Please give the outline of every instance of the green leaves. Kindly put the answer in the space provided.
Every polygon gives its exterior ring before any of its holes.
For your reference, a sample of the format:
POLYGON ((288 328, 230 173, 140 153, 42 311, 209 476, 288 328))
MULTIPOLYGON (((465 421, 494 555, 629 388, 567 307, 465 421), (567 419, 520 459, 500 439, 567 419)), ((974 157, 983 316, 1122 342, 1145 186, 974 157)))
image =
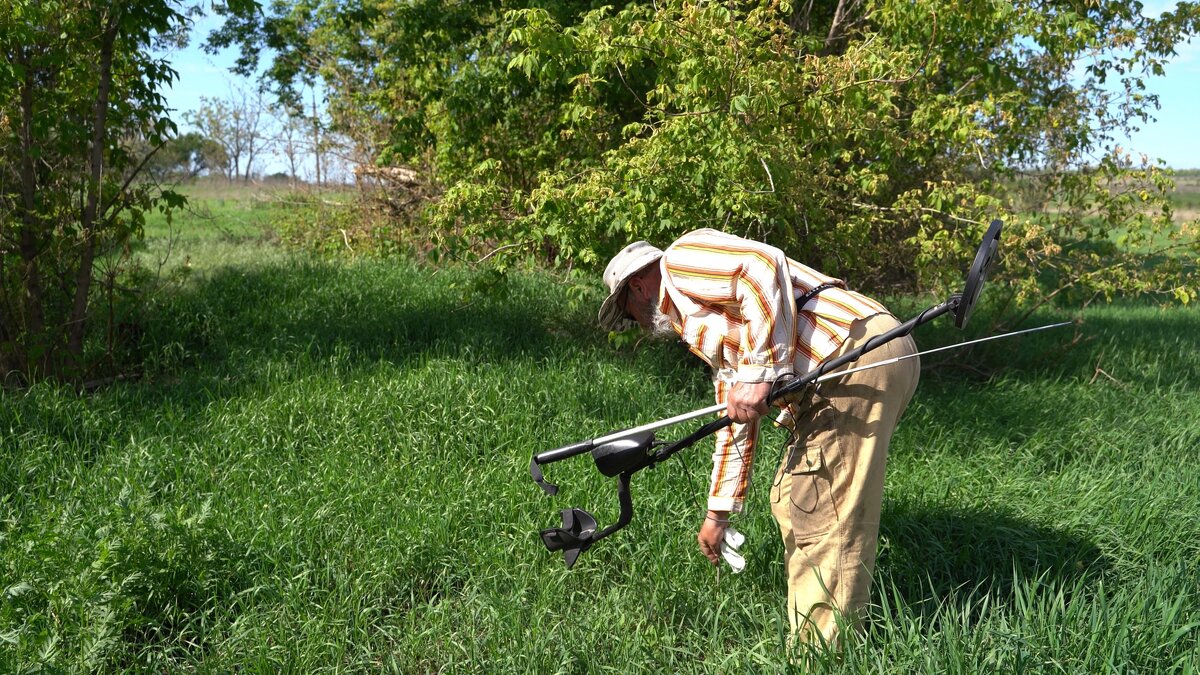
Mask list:
MULTIPOLYGON (((1195 265, 1145 273, 1163 259, 1131 242, 1120 258, 1102 245, 1117 231, 1152 231, 1168 189, 1151 169, 1105 158, 1121 155, 1111 140, 1151 114, 1156 101, 1144 91, 1143 73, 1158 72, 1176 44, 1199 27, 1196 2, 1149 19, 1129 4, 1108 0, 1076 6, 1014 1, 881 0, 873 3, 704 3, 667 0, 610 5, 558 1, 458 3, 362 1, 350 12, 330 0, 277 3, 262 23, 265 43, 278 39, 283 53, 271 70, 283 90, 302 75, 326 80, 335 129, 360 140, 362 153, 394 163, 418 165, 446 189, 428 211, 429 224, 444 237, 473 239, 481 252, 503 248, 499 257, 538 251, 542 262, 598 266, 632 236, 664 242, 693 227, 712 226, 768 240, 800 259, 819 262, 862 289, 939 290, 957 283, 979 224, 1003 216, 1015 238, 1032 249, 1009 255, 1004 268, 1021 303, 1066 296, 1063 285, 1103 293, 1118 287, 1104 269, 1121 269, 1123 289, 1169 295, 1195 265), (1074 260, 1062 267, 1049 251, 1082 245, 1107 252, 1100 260, 1074 260), (1146 196, 1135 204, 1109 197, 1130 192, 1146 196)), ((1193 250, 1181 244, 1171 255, 1193 250)))
POLYGON ((168 63, 150 54, 155 41, 180 29, 186 21, 173 0, 139 0, 122 3, 7 2, 0 6, 0 180, 0 313, 0 376, 14 371, 31 380, 47 376, 82 377, 96 354, 84 354, 84 329, 92 318, 88 310, 96 291, 92 285, 93 265, 99 262, 110 277, 106 292, 112 294, 131 240, 140 234, 145 210, 156 207, 156 186, 138 179, 148 152, 177 131, 159 89, 177 75, 168 63))

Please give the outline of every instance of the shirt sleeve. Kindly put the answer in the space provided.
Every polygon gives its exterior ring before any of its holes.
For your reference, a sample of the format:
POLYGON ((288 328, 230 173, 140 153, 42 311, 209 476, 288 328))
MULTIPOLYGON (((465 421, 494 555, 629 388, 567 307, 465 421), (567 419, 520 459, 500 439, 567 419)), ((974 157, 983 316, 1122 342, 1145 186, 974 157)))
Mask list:
POLYGON ((739 353, 736 380, 751 383, 772 381, 793 371, 795 332, 795 304, 786 256, 776 248, 736 237, 711 235, 680 238, 664 255, 664 269, 677 289, 700 305, 726 314, 731 324, 740 325, 739 353))
MULTIPOLYGON (((741 512, 751 475, 754 454, 761 421, 757 420, 749 424, 730 424, 717 432, 707 509, 715 511, 741 512)), ((725 403, 731 384, 714 377, 716 399, 717 403, 725 403)))

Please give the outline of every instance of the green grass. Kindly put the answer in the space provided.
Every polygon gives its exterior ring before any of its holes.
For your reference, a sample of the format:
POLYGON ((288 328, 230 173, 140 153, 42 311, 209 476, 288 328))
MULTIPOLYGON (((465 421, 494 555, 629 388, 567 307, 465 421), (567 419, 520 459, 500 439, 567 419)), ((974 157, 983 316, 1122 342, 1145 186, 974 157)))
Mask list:
MULTIPOLYGON (((705 405, 710 395, 704 369, 674 344, 617 351, 593 330, 596 295, 573 306, 567 289, 541 274, 518 275, 499 294, 471 295, 471 268, 426 269, 398 260, 321 261, 280 251, 256 229, 223 232, 201 224, 180 231, 177 245, 193 270, 145 311, 144 377, 83 397, 50 385, 0 393, 0 671, 272 672, 786 672, 782 546, 765 499, 780 436, 767 434, 746 516, 748 569, 741 575, 713 571, 696 549, 710 449, 704 444, 634 479, 634 523, 585 554, 571 572, 541 546, 536 531, 557 524, 558 509, 577 505, 612 523, 617 512, 614 488, 581 457, 547 468, 563 493, 546 498, 527 477, 530 453, 705 405)), ((866 635, 816 665, 815 672, 1195 672, 1200 664, 1200 358, 1194 348, 1200 312, 1122 305, 1087 310, 1082 343, 1064 353, 1056 348, 1070 332, 1041 333, 976 351, 971 363, 992 375, 952 367, 927 372, 892 444, 872 614, 866 635)), ((940 324, 917 331, 923 345, 958 337, 940 324)), ((165 244, 152 229, 145 256, 165 244)))
MULTIPOLYGON (((1194 171, 1177 172, 1174 178, 1175 188, 1169 195, 1172 205, 1177 209, 1193 212, 1200 210, 1200 172, 1194 171)), ((1190 213, 1189 218, 1195 217, 1195 213, 1190 213)))

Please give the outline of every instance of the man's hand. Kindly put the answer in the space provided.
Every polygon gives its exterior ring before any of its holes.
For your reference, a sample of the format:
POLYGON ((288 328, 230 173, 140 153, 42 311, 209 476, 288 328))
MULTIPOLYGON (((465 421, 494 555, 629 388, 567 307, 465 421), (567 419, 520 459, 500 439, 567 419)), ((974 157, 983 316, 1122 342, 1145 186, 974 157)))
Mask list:
POLYGON ((766 399, 771 389, 771 382, 753 383, 735 382, 727 397, 727 414, 735 423, 749 423, 768 413, 769 407, 766 399))
POLYGON ((718 565, 721 559, 721 545, 723 541, 725 532, 729 524, 729 511, 715 511, 709 510, 698 534, 698 539, 701 551, 714 565, 718 565))

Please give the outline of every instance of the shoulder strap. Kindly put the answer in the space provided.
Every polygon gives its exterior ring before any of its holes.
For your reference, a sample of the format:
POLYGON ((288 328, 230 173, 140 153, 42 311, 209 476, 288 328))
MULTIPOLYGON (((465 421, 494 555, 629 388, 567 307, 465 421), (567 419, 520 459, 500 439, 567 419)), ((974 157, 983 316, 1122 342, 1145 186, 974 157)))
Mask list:
POLYGON ((796 310, 798 311, 802 310, 805 305, 813 299, 821 292, 830 288, 839 287, 839 285, 835 283, 824 283, 810 289, 803 295, 796 299, 796 310))

